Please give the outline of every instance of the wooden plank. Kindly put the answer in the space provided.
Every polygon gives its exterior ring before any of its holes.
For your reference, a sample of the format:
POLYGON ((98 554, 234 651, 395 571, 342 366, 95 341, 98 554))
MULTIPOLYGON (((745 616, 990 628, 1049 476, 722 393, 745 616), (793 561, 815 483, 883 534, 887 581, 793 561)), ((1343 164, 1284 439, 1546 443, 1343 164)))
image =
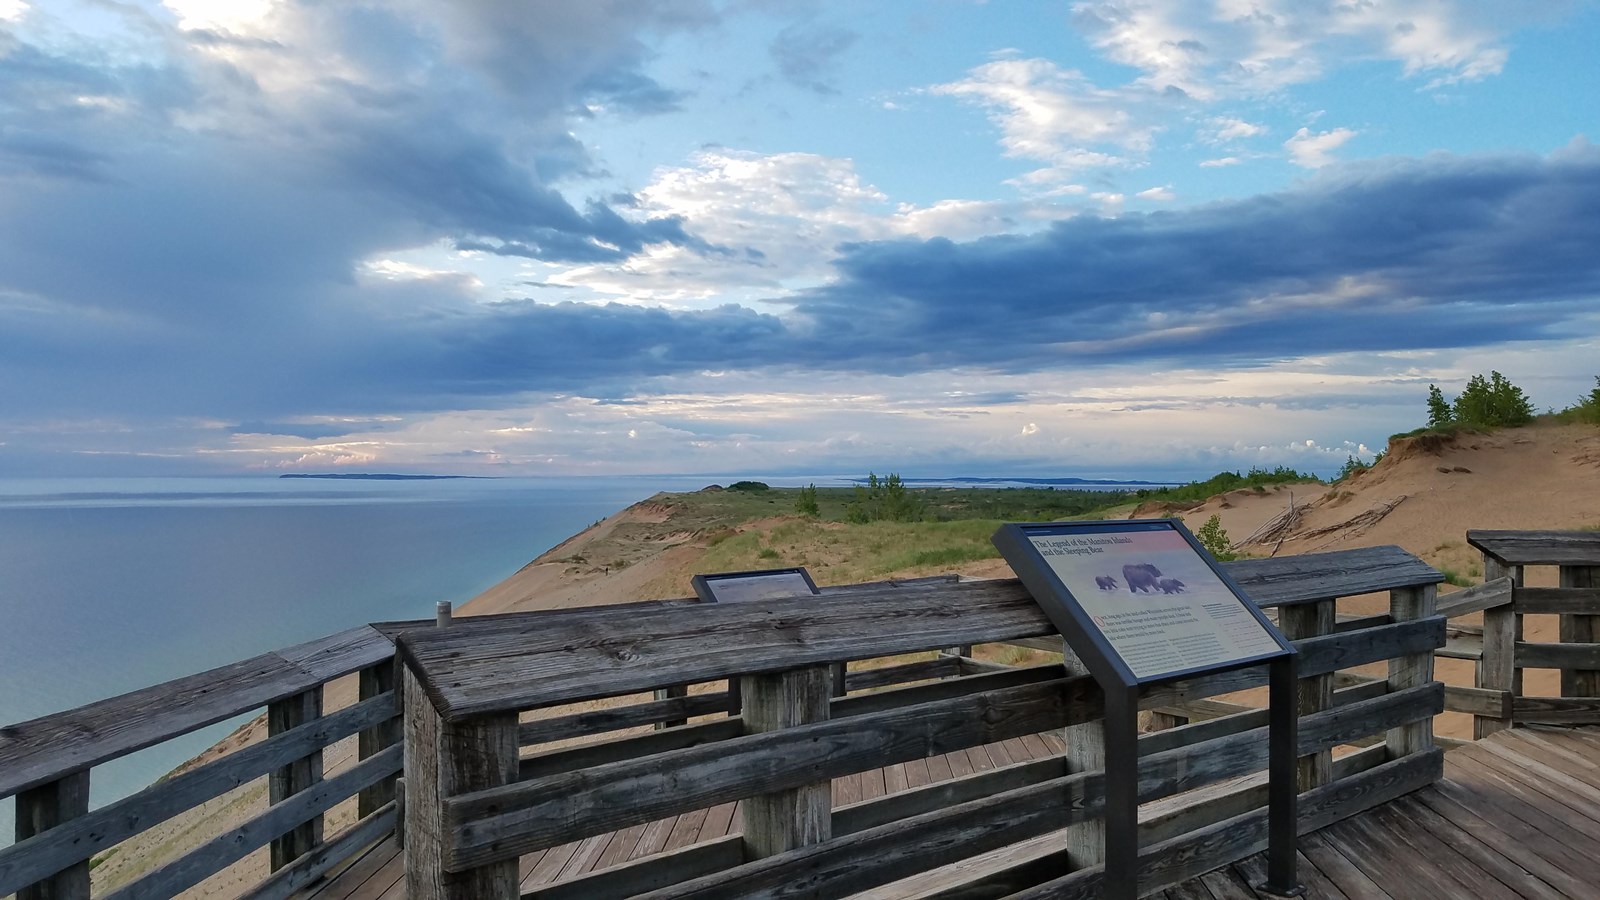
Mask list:
MULTIPOLYGON (((743 829, 747 858, 766 858, 806 845, 824 842, 831 837, 831 779, 836 773, 818 773, 815 780, 748 797, 743 805, 743 829)), ((747 732, 754 735, 784 731, 827 721, 834 678, 829 666, 816 666, 771 674, 747 676, 741 679, 742 713, 747 732)))
POLYGON ((1346 614, 1336 614, 1335 624, 1332 631, 1339 632, 1362 629, 1391 623, 1391 619, 1387 613, 1357 616, 1346 614))
POLYGON ((1590 780, 1586 780, 1564 770, 1561 759, 1554 766, 1549 762, 1547 752, 1535 745, 1506 741, 1485 742, 1473 749, 1497 758, 1481 757, 1485 762, 1507 771, 1510 766, 1518 770, 1515 774, 1525 780, 1537 779, 1537 786, 1548 793, 1559 792, 1558 800, 1589 816, 1600 826, 1600 788, 1590 780))
MULTIPOLYGON (((1561 696, 1571 698, 1600 698, 1600 644, 1594 643, 1600 631, 1600 607, 1596 607, 1584 614, 1564 614, 1559 617, 1559 639, 1565 644, 1581 646, 1586 645, 1596 648, 1596 664, 1562 671, 1560 676, 1561 696)), ((1600 559, 1587 566, 1563 565, 1559 572, 1559 587, 1567 589, 1600 592, 1600 564, 1600 559)))
POLYGON ((1396 545, 1329 552, 1237 561, 1222 564, 1225 570, 1260 607, 1267 607, 1357 595, 1401 587, 1441 583, 1443 575, 1396 545))
POLYGON ((841 836, 902 819, 1068 775, 1066 762, 1058 756, 974 773, 969 773, 920 788, 837 808, 833 813, 833 833, 841 836))
MULTIPOLYGON (((1140 891, 1149 891, 1180 882, 1264 849, 1267 838, 1267 811, 1261 809, 1152 846, 1140 852, 1140 891)), ((1330 783, 1300 796, 1300 831, 1319 828, 1424 786, 1437 778, 1444 753, 1436 748, 1382 764, 1360 774, 1330 783)), ((1095 900, 1101 891, 1102 871, 1098 867, 1079 871, 1014 894, 1015 900, 1095 900)))
POLYGON ((22 723, 0 727, 0 799, 47 782, 294 695, 380 660, 392 652, 390 642, 369 625, 345 632, 22 723))
POLYGON ((1527 771, 1518 764, 1510 764, 1494 754, 1484 751, 1481 746, 1485 742, 1479 742, 1473 746, 1451 752, 1459 759, 1460 769, 1452 769, 1452 777, 1498 792, 1508 792, 1525 804, 1534 806, 1546 816, 1565 825, 1565 829, 1583 837, 1580 847, 1592 851, 1594 841, 1600 841, 1600 825, 1590 804, 1528 776, 1527 771))
POLYGON ((1519 667, 1530 668, 1575 669, 1600 669, 1600 643, 1547 643, 1516 641, 1515 646, 1515 664, 1519 667))
POLYGON ((1515 900, 1528 895, 1512 889, 1535 881, 1522 870, 1519 877, 1512 874, 1516 867, 1495 854, 1485 852, 1481 844, 1444 823, 1441 832, 1429 826, 1436 823, 1425 816, 1426 807, 1407 804, 1408 797, 1401 797, 1373 809, 1363 815, 1388 833, 1391 846, 1411 860, 1425 860, 1428 868, 1441 871, 1458 886, 1452 893, 1490 900, 1515 900), (1512 882, 1501 880, 1502 875, 1512 882))
POLYGON ((1473 529, 1467 532, 1467 540, 1470 545, 1499 560, 1506 566, 1547 565, 1600 565, 1600 531, 1530 531, 1473 529))
MULTIPOLYGON (((53 843, 59 840, 61 829, 82 820, 89 808, 90 774, 85 771, 67 775, 56 781, 31 788, 18 795, 16 802, 15 834, 19 845, 41 842, 53 843)), ((51 866, 48 870, 16 880, 16 900, 87 900, 90 894, 90 868, 87 861, 80 859, 63 866, 51 866)))
POLYGON ((1313 832, 1302 836, 1299 843, 1302 858, 1310 862, 1316 870, 1334 884, 1336 888, 1351 900, 1394 900, 1389 894, 1367 876, 1338 850, 1330 845, 1317 833, 1313 832))
POLYGON ((708 842, 689 846, 659 856, 643 858, 620 866, 596 871, 578 878, 549 885, 523 894, 522 900, 590 900, 603 897, 632 897, 739 866, 745 861, 741 835, 730 835, 708 842))
POLYGON ((1511 719, 1519 724, 1575 725, 1590 724, 1600 724, 1600 699, 1571 698, 1521 697, 1514 699, 1511 709, 1511 719))
POLYGON ((1508 691, 1493 690, 1455 685, 1445 685, 1446 710, 1503 719, 1513 716, 1513 695, 1508 691))
POLYGON ((1526 587, 1516 590, 1516 605, 1525 614, 1570 614, 1593 615, 1600 609, 1600 588, 1590 587, 1563 587, 1543 588, 1526 587))
MULTIPOLYGON (((358 700, 363 703, 379 697, 389 697, 391 707, 395 696, 396 672, 392 656, 383 662, 361 669, 358 674, 358 700)), ((358 759, 365 759, 403 740, 402 724, 398 716, 393 716, 361 731, 357 743, 358 759)), ((357 818, 366 818, 395 799, 395 778, 382 781, 362 791, 358 797, 357 818)))
POLYGON ((435 707, 451 718, 640 692, 665 683, 692 683, 818 664, 1050 633, 1054 628, 1018 581, 1006 580, 943 585, 918 589, 881 589, 844 595, 812 597, 802 606, 786 600, 707 605, 686 616, 679 609, 643 609, 617 612, 604 607, 548 612, 534 622, 512 625, 493 617, 462 620, 450 628, 410 632, 399 637, 399 653, 419 671, 425 672, 435 707))
MULTIPOLYGON (((306 755, 288 762, 268 774, 269 804, 276 805, 287 801, 299 792, 311 789, 323 778, 322 748, 318 747, 306 755)), ((270 704, 267 713, 267 727, 269 739, 322 717, 323 690, 320 685, 310 690, 270 704)), ((312 850, 323 841, 323 822, 319 816, 301 823, 270 842, 270 871, 278 871, 312 850)))
POLYGON ((580 834, 601 833, 635 823, 759 793, 788 789, 817 780, 1087 720, 1099 715, 1099 694, 1090 677, 1082 677, 1011 688, 737 738, 575 772, 568 772, 443 800, 444 816, 450 835, 446 864, 452 872, 504 853, 513 856, 580 834), (828 753, 816 755, 815 747, 828 747, 828 753))
POLYGON ((884 667, 851 671, 846 675, 846 686, 848 691, 860 691, 896 684, 967 674, 977 674, 964 671, 958 658, 941 655, 935 659, 884 667))
MULTIPOLYGON (((1416 587, 1398 588, 1390 592, 1390 615, 1397 623, 1435 618, 1436 585, 1429 584, 1416 587)), ((1433 682, 1433 656, 1431 651, 1389 658, 1387 685, 1391 693, 1433 682)), ((1387 734, 1386 741, 1391 759, 1432 749, 1433 723, 1430 719, 1391 729, 1387 734)))
POLYGON ((159 782, 150 787, 59 826, 50 833, 0 849, 0 896, 8 895, 20 887, 89 858, 154 825, 219 796, 297 758, 378 722, 395 717, 395 699, 392 693, 360 703, 159 782))
POLYGON ((447 722, 435 709, 409 665, 400 671, 405 724, 405 869, 408 894, 438 900, 515 900, 518 895, 518 863, 515 855, 469 868, 452 868, 446 859, 449 849, 443 818, 444 803, 452 796, 514 782, 518 771, 517 721, 515 714, 507 713, 465 722, 447 722))
POLYGON ((388 805, 365 817, 290 865, 275 872, 242 895, 243 900, 287 900, 334 868, 392 834, 398 816, 393 801, 388 805))
POLYGON ((628 705, 622 707, 585 711, 526 722, 519 724, 519 743, 524 747, 674 720, 680 720, 727 711, 732 695, 728 690, 628 705))
POLYGON ((107 894, 107 900, 140 900, 172 897, 235 862, 311 817, 319 816, 338 803, 354 795, 362 788, 400 769, 404 748, 395 746, 299 793, 286 802, 270 807, 262 814, 150 872, 137 880, 107 894))
POLYGON ((1571 810, 1549 802, 1548 797, 1519 781, 1468 757, 1463 751, 1453 751, 1446 757, 1446 778, 1435 786, 1440 794, 1484 817, 1486 821, 1515 830, 1529 829, 1534 837, 1529 838, 1540 854, 1555 861, 1565 852, 1579 861, 1580 869, 1567 868, 1572 874, 1592 873, 1595 843, 1592 837, 1579 833, 1570 823, 1571 810))
MULTIPOLYGON (((1438 596, 1437 613, 1452 618, 1513 603, 1513 585, 1509 577, 1501 577, 1462 590, 1438 596)), ((1519 591, 1518 602, 1522 599, 1519 591)))
POLYGON ((1426 897, 1459 897, 1462 893, 1461 887, 1446 875, 1425 864, 1412 853, 1403 850, 1401 842, 1386 833, 1366 816, 1359 816, 1337 823, 1319 833, 1322 838, 1373 880, 1381 884, 1397 887, 1404 884, 1408 890, 1426 897))
POLYGON ((1484 638, 1480 635, 1475 636, 1462 636, 1449 638, 1443 647, 1435 651, 1435 655, 1439 657, 1481 661, 1484 655, 1484 638))
MULTIPOLYGON (((1516 644, 1521 635, 1523 621, 1514 606, 1500 606, 1483 612, 1484 634, 1480 641, 1480 654, 1476 670, 1476 688, 1509 692, 1515 695, 1520 694, 1520 679, 1516 669, 1516 644)), ((1511 580, 1516 591, 1524 578, 1521 568, 1508 568, 1496 557, 1485 552, 1484 569, 1486 581, 1511 580)), ((1479 715, 1474 717, 1474 739, 1480 739, 1513 726, 1510 716, 1494 717, 1479 715)))
POLYGON ((1553 888, 1559 896, 1577 897, 1593 889, 1588 873, 1592 873, 1592 861, 1551 846, 1550 840, 1517 817, 1501 813, 1494 807, 1480 807, 1476 812, 1436 790, 1419 792, 1413 796, 1416 801, 1453 826, 1534 875, 1553 888), (1573 872, 1569 868, 1576 869, 1584 878, 1573 872), (1485 812, 1494 818, 1486 820, 1485 812))

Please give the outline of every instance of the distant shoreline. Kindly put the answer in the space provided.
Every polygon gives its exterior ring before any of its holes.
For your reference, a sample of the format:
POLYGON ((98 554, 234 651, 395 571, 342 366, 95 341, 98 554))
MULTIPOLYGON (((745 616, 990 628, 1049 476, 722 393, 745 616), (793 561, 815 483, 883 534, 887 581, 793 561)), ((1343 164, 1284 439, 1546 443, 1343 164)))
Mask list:
POLYGON ((492 480, 495 476, 442 475, 430 474, 363 473, 288 473, 279 475, 279 479, 312 479, 357 480, 408 481, 417 480, 492 480))

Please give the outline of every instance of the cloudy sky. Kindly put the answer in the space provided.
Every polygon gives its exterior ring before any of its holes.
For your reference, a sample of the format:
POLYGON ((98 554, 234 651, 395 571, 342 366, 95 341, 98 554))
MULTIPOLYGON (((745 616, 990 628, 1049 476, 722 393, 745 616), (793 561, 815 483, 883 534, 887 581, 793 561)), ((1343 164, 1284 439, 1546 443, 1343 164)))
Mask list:
POLYGON ((1502 370, 1543 408, 1572 403, 1600 368, 1600 5, 1452 0, 1031 2, 1027 0, 452 0, 236 0, 0 0, 0 476, 378 470, 490 474, 803 473, 1206 475, 1220 468, 1284 464, 1325 473, 1421 422, 1430 381, 1453 393, 1475 371, 1502 370))

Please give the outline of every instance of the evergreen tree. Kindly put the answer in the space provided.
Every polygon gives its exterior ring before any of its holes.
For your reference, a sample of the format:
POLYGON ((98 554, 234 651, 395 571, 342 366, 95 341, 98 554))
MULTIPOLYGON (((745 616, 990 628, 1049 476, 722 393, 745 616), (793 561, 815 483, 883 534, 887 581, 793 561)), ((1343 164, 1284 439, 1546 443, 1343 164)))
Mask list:
POLYGON ((1454 405, 1454 418, 1464 424, 1489 428, 1521 426, 1533 420, 1534 411, 1531 402, 1521 390, 1497 371, 1493 371, 1487 380, 1480 374, 1472 377, 1454 405))
POLYGON ((1430 384, 1427 404, 1428 414, 1428 428, 1441 428, 1449 425, 1453 418, 1451 406, 1444 398, 1440 389, 1434 384, 1430 384))
POLYGON ((817 497, 817 490, 813 482, 800 490, 799 495, 796 501, 796 511, 801 515, 805 516, 816 517, 820 515, 820 509, 817 497))

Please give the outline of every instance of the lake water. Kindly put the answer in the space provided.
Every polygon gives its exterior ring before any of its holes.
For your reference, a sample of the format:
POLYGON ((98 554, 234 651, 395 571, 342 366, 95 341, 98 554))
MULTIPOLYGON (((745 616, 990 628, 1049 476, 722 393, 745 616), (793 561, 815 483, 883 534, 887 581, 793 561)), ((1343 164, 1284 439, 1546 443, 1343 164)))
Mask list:
MULTIPOLYGON (((398 481, 250 478, 89 479, 0 479, 0 725, 15 723, 243 659, 372 621, 432 617, 436 600, 464 603, 565 538, 632 503, 663 490, 695 490, 713 481, 705 476, 398 481)), ((94 769, 92 795, 97 805, 137 790, 222 737, 247 715, 94 769)), ((762 478, 775 485, 847 485, 838 477, 762 478)), ((0 800, 0 846, 10 841, 13 804, 0 800)))

